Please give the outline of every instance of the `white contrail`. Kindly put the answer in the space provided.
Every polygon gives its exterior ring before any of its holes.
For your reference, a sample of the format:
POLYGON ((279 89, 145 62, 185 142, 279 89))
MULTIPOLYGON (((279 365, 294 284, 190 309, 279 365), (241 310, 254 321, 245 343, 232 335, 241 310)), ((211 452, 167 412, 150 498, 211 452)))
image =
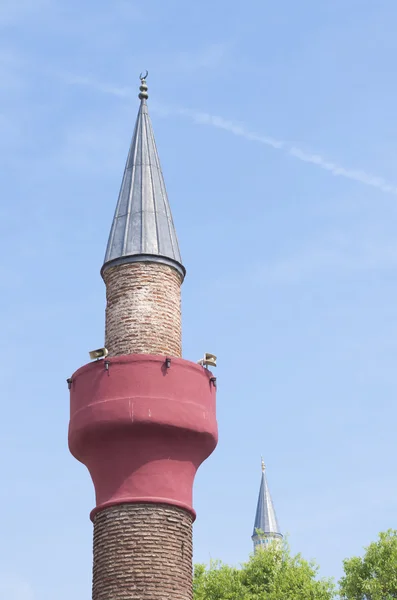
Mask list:
POLYGON ((292 146, 288 148, 288 153, 302 161, 310 163, 330 172, 335 176, 339 176, 360 182, 365 185, 374 187, 386 193, 397 194, 397 186, 388 182, 381 177, 368 173, 364 171, 346 168, 335 163, 331 162, 316 154, 308 154, 296 147, 292 146))
MULTIPOLYGON (((294 145, 247 129, 244 125, 227 120, 221 117, 198 111, 182 108, 169 107, 152 103, 156 111, 164 116, 175 115, 186 117, 197 123, 207 125, 224 130, 248 140, 260 143, 282 151, 299 160, 316 166, 329 172, 333 175, 356 181, 364 185, 375 188, 383 192, 397 195, 397 185, 390 183, 383 178, 361 170, 348 168, 332 162, 317 154, 311 154, 294 145)), ((69 75, 64 75, 63 80, 72 85, 84 85, 101 92, 119 97, 129 97, 133 95, 131 88, 122 88, 97 82, 89 78, 69 75)))
POLYGON ((60 80, 69 85, 73 85, 90 88, 102 93, 123 98, 130 97, 132 94, 131 88, 125 87, 119 87, 109 84, 96 81, 89 77, 77 75, 65 72, 58 72, 56 75, 60 80))
POLYGON ((253 132, 249 130, 244 126, 207 113, 198 112, 187 109, 179 109, 170 112, 175 112, 181 115, 189 117, 198 123, 212 126, 226 131, 251 141, 255 141, 273 148, 283 150, 288 154, 304 162, 310 163, 330 172, 331 174, 353 180, 378 189, 383 192, 397 195, 397 186, 378 176, 359 170, 347 168, 332 162, 317 154, 310 154, 295 146, 291 145, 284 141, 265 136, 257 132, 253 132))
POLYGON ((187 109, 180 108, 172 111, 183 116, 186 116, 192 119, 196 122, 202 124, 210 125, 217 128, 222 129, 251 141, 256 141, 274 148, 280 149, 285 147, 285 142, 247 130, 243 125, 231 122, 226 120, 221 117, 211 115, 206 113, 198 112, 187 109))
POLYGON ((276 140, 272 138, 249 130, 239 123, 234 123, 231 121, 227 121, 221 117, 217 117, 206 113, 198 112, 184 108, 180 108, 176 109, 171 109, 171 112, 187 117, 198 123, 205 125, 210 125, 218 129, 222 129, 251 141, 252 142, 259 142, 267 146, 271 146, 278 149, 285 148, 285 143, 280 140, 276 140))

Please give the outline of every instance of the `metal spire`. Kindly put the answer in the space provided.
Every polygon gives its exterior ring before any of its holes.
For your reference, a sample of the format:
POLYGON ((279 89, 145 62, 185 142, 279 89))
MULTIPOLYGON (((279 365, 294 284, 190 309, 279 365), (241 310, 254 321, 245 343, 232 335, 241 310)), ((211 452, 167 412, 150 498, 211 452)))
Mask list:
POLYGON ((252 538, 254 542, 254 546, 261 544, 264 538, 282 538, 273 503, 270 493, 265 473, 265 464, 263 458, 261 460, 262 474, 259 494, 258 499, 252 538), (259 530, 264 533, 257 535, 257 530, 259 530))
POLYGON ((140 105, 125 168, 107 247, 102 272, 109 267, 124 263, 148 261, 170 265, 179 271, 184 278, 185 272, 180 255, 178 243, 154 137, 152 126, 147 107, 148 89, 146 82, 148 71, 140 76, 141 83, 139 96, 140 105))

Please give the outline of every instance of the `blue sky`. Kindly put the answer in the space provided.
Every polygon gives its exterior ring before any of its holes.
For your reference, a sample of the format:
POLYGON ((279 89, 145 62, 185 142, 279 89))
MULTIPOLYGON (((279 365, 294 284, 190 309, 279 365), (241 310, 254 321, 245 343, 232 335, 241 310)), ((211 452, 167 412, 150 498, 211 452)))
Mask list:
POLYGON ((397 502, 396 457, 397 265, 397 119, 396 52, 397 6, 393 0, 268 1, 250 0, 232 6, 224 0, 182 1, 0 0, 0 60, 1 246, 2 410, 0 445, 1 495, 0 600, 46 600, 90 597, 93 489, 87 471, 69 455, 67 447, 68 403, 67 377, 88 360, 88 350, 103 344, 105 289, 99 274, 138 105, 138 73, 149 69, 150 110, 187 274, 183 289, 184 356, 195 361, 206 351, 217 353, 219 446, 197 475, 195 490, 195 561, 219 558, 235 564, 245 560, 251 550, 251 533, 260 479, 260 455, 265 457, 271 489, 282 531, 289 533, 292 550, 319 561, 322 575, 340 576, 342 558, 356 554, 382 530, 396 525, 397 502))

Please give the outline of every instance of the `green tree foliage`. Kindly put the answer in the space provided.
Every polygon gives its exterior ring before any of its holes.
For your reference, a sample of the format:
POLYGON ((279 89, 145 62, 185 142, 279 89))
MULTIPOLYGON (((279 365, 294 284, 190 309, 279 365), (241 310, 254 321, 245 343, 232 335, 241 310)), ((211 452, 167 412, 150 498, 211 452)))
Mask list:
POLYGON ((212 562, 208 569, 203 565, 195 565, 193 585, 194 593, 194 600, 330 600, 335 597, 334 586, 331 580, 317 580, 318 569, 316 565, 303 559, 300 555, 292 556, 286 543, 282 545, 273 542, 265 549, 261 549, 239 568, 227 566, 218 561, 212 562))
POLYGON ((392 600, 397 599, 397 530, 390 530, 379 534, 378 541, 371 543, 365 550, 364 557, 353 557, 344 561, 344 570, 345 574, 340 581, 340 596, 342 600, 392 600))

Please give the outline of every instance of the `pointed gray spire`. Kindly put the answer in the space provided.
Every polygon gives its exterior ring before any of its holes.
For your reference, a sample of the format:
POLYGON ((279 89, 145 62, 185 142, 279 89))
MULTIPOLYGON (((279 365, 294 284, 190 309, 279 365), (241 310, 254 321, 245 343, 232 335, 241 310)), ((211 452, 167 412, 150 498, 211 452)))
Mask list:
POLYGON ((182 264, 178 243, 156 146, 151 122, 146 101, 148 97, 146 81, 147 74, 142 77, 139 97, 141 102, 128 155, 116 208, 110 233, 102 272, 108 267, 123 263, 149 261, 158 262, 172 266, 184 277, 185 269, 182 264))
POLYGON ((273 503, 268 486, 265 470, 265 465, 262 458, 262 474, 259 494, 256 512, 252 539, 254 543, 254 547, 261 545, 267 540, 283 537, 280 531, 273 503), (263 534, 258 535, 256 530, 260 530, 263 534))

